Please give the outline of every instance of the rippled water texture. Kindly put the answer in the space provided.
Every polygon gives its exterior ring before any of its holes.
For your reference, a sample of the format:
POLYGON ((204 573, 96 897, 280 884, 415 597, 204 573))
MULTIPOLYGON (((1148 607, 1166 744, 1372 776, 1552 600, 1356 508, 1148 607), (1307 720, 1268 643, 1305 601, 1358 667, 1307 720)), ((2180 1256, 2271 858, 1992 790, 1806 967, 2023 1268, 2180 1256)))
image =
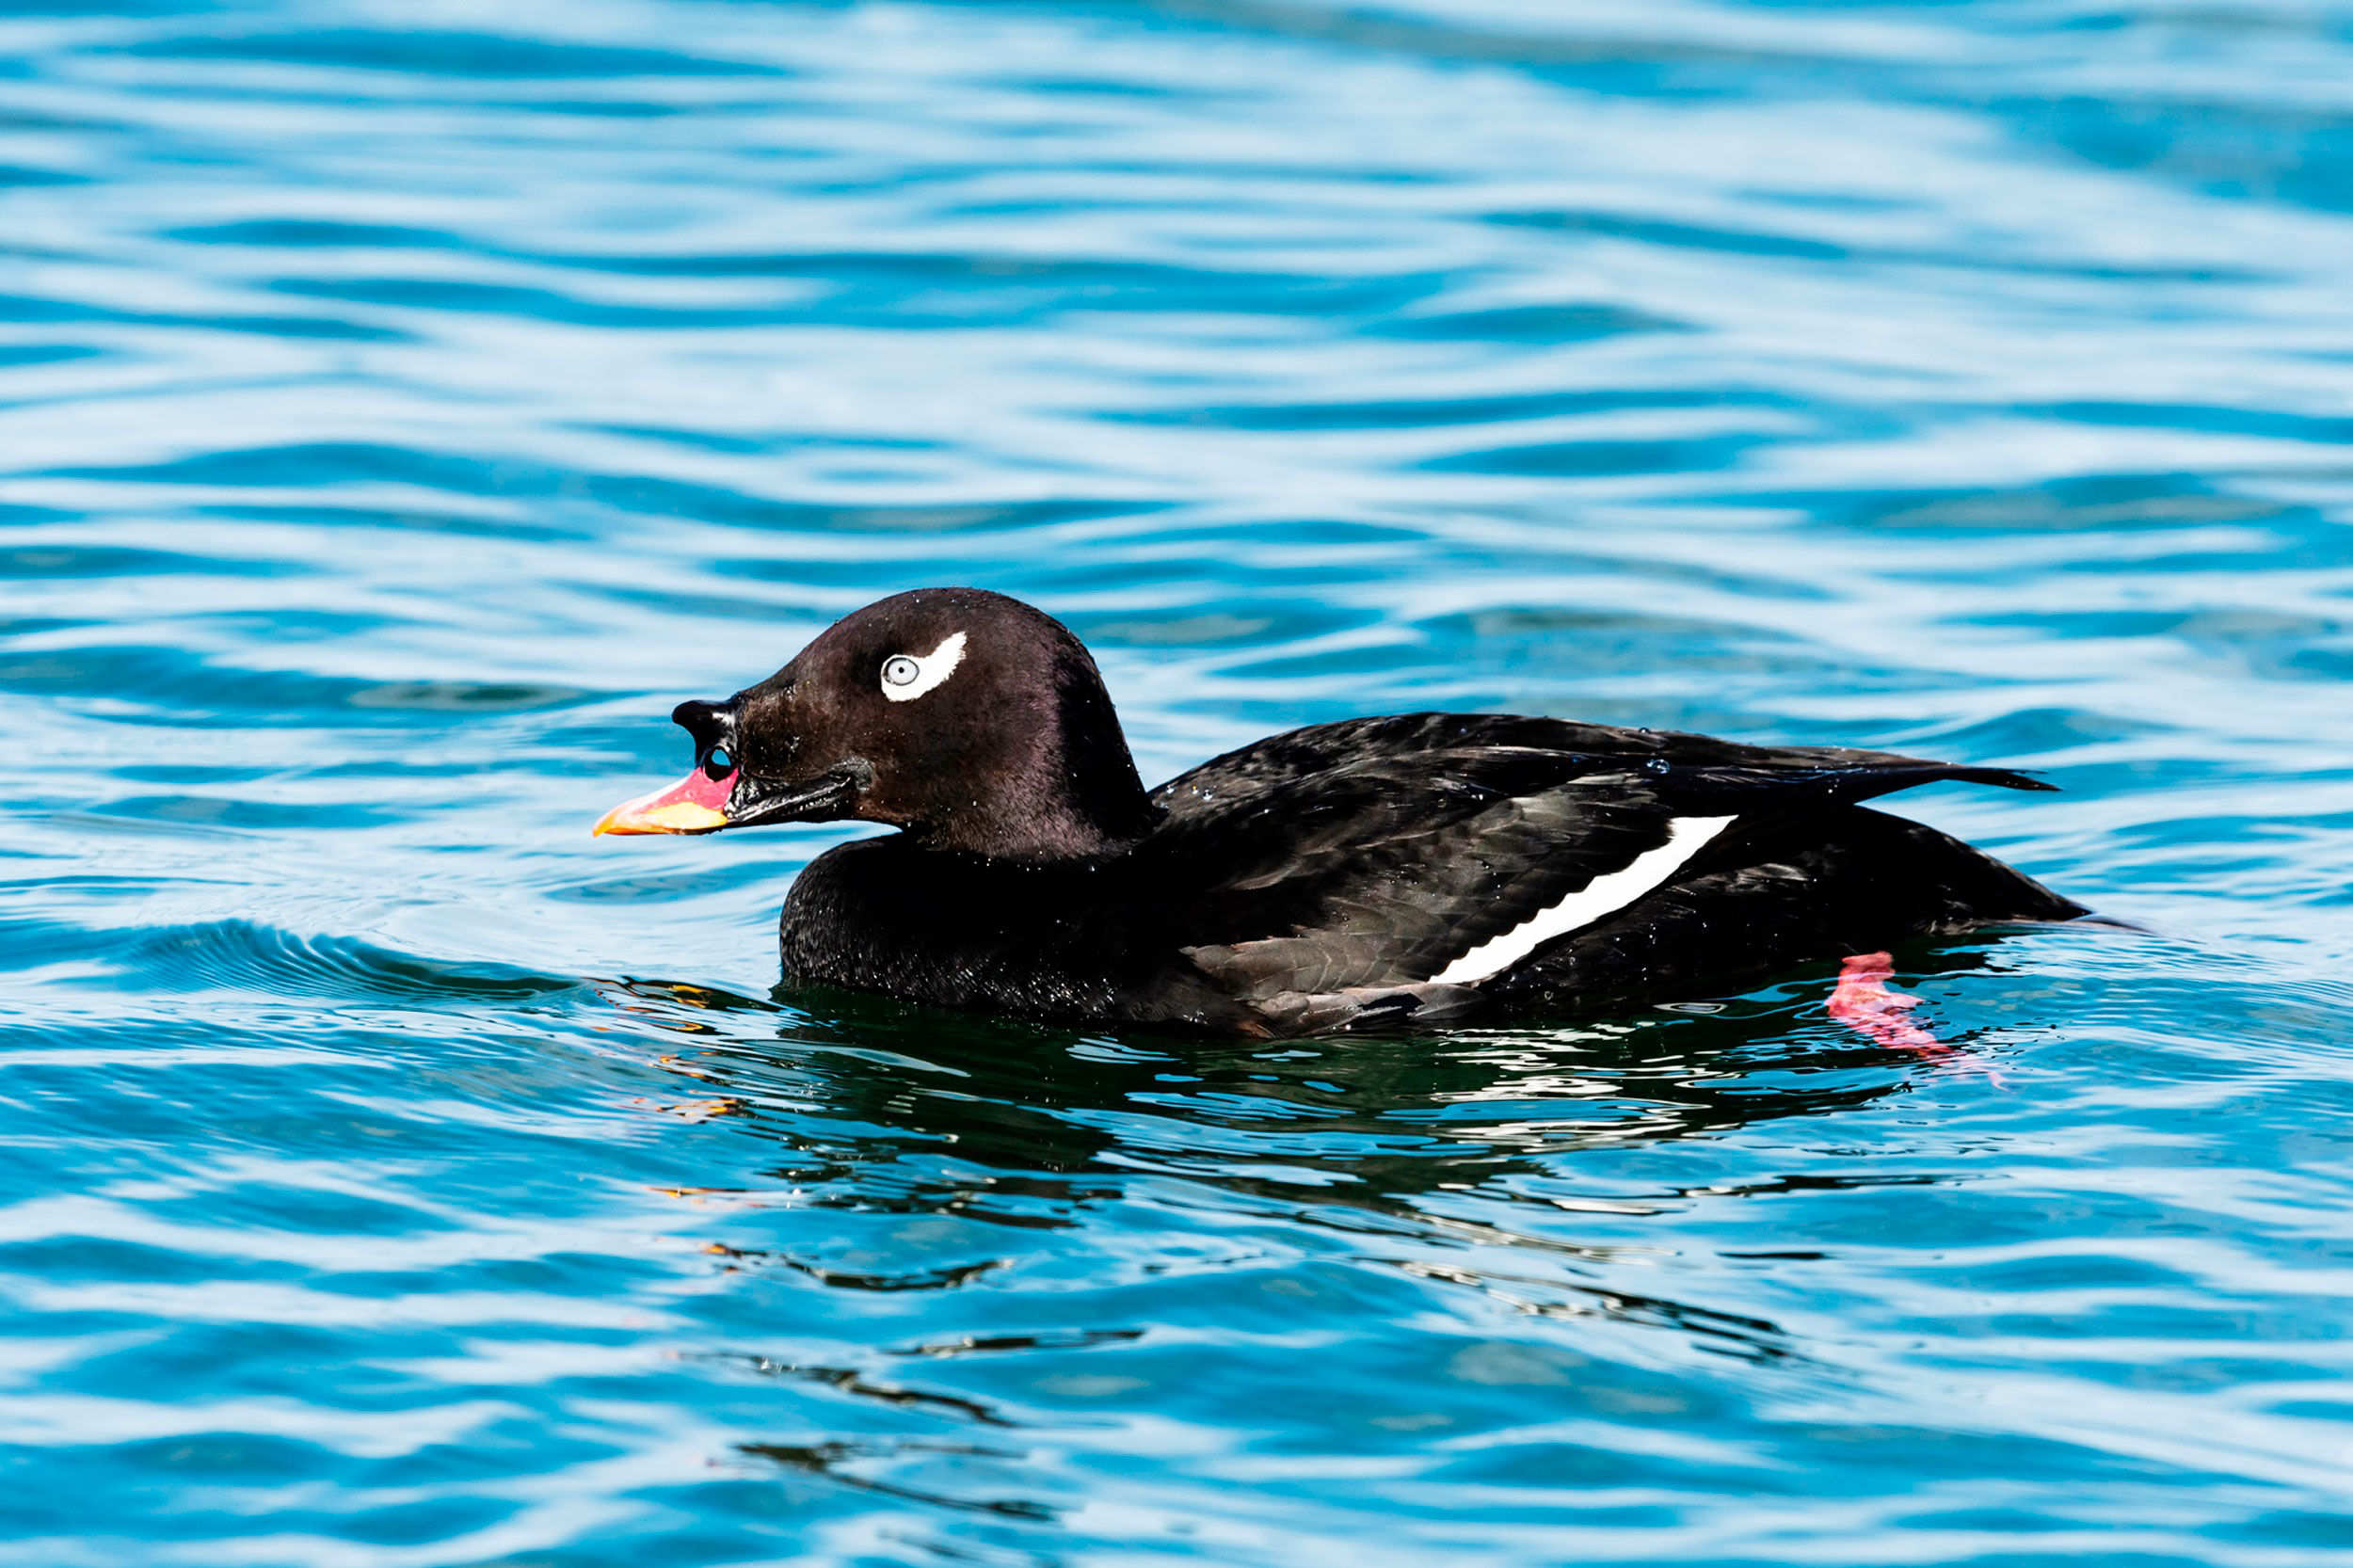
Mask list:
POLYGON ((668 0, 108 6, 0 18, 0 1557, 45 1568, 117 1565, 1305 1564, 2303 1564, 2353 1555, 2353 1056, 2345 1023, 2353 811, 2353 11, 2284 0, 1587 6, 1569 0, 761 5, 668 0), (1152 779, 1278 728, 1437 705, 1878 746, 2045 770, 2064 795, 1931 790, 1905 805, 2153 935, 2045 930, 1897 954, 1954 1065, 1877 1047, 1825 1016, 1829 976, 1575 1028, 1258 1049, 1022 1028, 775 986, 774 912, 830 828, 592 843, 590 820, 684 765, 667 709, 762 677, 830 618, 887 591, 951 581, 1032 597, 1093 644, 1152 779))

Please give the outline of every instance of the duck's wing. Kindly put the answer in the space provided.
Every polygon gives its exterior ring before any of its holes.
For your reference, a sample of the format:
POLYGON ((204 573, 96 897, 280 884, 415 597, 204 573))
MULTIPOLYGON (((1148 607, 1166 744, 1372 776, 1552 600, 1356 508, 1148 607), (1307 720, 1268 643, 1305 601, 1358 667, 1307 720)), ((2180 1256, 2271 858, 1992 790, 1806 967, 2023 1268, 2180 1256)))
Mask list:
POLYGON ((1406 986, 1417 1016, 1433 1020, 1528 955, 1698 870, 1759 827, 1918 784, 1950 778, 2034 790, 2050 787, 2016 774, 1857 750, 1753 747, 1697 735, 1620 729, 1513 716, 1414 714, 1323 726, 1277 736, 1204 764, 1154 792, 1168 817, 1147 852, 1165 860, 1157 884, 1188 890, 1164 913, 1185 953, 1219 987, 1255 1006, 1312 1012, 1311 998, 1376 999, 1406 986))

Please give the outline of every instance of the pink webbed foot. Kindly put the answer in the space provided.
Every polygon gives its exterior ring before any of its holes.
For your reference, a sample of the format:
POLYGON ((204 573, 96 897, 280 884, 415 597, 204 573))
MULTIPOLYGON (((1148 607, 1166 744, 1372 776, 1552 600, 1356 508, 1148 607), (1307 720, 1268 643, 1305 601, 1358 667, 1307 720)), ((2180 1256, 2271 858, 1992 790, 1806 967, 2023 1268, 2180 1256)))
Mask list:
POLYGON ((1894 976, 1892 955, 1884 952, 1849 956, 1843 960, 1839 978, 1826 1005, 1830 1016, 1881 1047, 1913 1052, 1924 1061, 1982 1072, 1989 1080, 1999 1085, 2001 1079, 1990 1069, 1973 1064, 1908 1016, 1910 1010, 1920 1004, 1920 998, 1890 989, 1886 983, 1894 976))
POLYGON ((1951 1055, 1950 1049, 1908 1016, 1909 1010, 1920 1004, 1920 998, 1890 989, 1886 984, 1893 976, 1892 955, 1883 952, 1848 956, 1843 960, 1838 980, 1826 1006, 1830 1016, 1880 1045, 1942 1058, 1951 1055))

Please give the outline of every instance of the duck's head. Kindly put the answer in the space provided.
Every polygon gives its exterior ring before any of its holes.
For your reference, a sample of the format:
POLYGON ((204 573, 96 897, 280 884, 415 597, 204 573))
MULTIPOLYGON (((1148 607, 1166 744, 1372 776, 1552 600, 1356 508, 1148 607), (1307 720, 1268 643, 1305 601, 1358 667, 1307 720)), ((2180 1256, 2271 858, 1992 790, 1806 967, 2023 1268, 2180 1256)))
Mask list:
POLYGON ((1060 622, 1017 600, 982 589, 942 588, 904 592, 857 611, 828 628, 773 677, 721 702, 686 701, 671 716, 694 737, 696 766, 679 783, 615 808, 595 825, 596 834, 704 833, 765 824, 861 820, 896 825, 939 847, 1021 860, 1100 855, 1139 839, 1156 820, 1092 656, 1060 622))

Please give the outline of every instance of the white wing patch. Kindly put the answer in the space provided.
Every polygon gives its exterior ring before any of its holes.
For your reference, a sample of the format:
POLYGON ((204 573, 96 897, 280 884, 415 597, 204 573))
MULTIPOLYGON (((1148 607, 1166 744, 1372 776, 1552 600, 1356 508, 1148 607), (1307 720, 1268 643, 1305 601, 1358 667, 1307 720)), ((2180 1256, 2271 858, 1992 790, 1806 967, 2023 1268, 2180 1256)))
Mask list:
POLYGON ((941 685, 962 663, 968 635, 960 631, 948 635, 930 654, 920 656, 899 654, 884 662, 880 689, 887 699, 900 703, 922 696, 941 685))
POLYGON ((1676 818, 1670 821, 1667 842, 1641 855, 1621 870, 1599 876, 1561 902, 1460 956, 1426 984, 1474 984, 1494 977, 1549 941, 1600 920, 1664 884, 1737 818, 1729 816, 1676 818))

